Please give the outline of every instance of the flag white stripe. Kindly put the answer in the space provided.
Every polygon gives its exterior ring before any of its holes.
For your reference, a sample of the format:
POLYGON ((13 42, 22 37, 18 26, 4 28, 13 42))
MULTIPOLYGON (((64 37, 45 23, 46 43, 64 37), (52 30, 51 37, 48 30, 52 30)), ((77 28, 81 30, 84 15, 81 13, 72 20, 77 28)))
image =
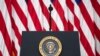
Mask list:
POLYGON ((46 31, 49 31, 49 22, 47 21, 45 16, 44 15, 42 16, 43 20, 43 27, 44 27, 46 31))
MULTIPOLYGON (((49 22, 47 20, 45 16, 45 15, 43 15, 42 10, 40 5, 40 3, 39 3, 39 7, 40 7, 41 17, 43 22, 42 22, 43 28, 45 28, 46 31, 49 31, 49 27, 51 27, 49 26, 49 22)), ((39 1, 38 1, 39 2, 39 1)))
POLYGON ((92 5, 90 2, 90 0, 82 0, 84 5, 85 5, 86 9, 88 12, 92 21, 94 21, 94 18, 92 5))
POLYGON ((88 56, 88 55, 81 42, 80 45, 81 56, 88 56))
POLYGON ((43 28, 47 31, 49 31, 49 23, 47 21, 46 17, 43 15, 41 7, 39 3, 39 1, 35 0, 37 1, 33 0, 35 1, 32 0, 32 3, 37 15, 42 26, 42 30, 43 28), (36 5, 37 4, 39 5, 36 5), (39 9, 38 10, 38 8, 39 8, 39 9))
MULTIPOLYGON (((68 21, 67 15, 68 16, 68 8, 66 7, 66 0, 58 0, 65 13, 64 16, 65 16, 66 21, 68 21)), ((73 21, 73 20, 72 21, 73 21)), ((73 22, 74 23, 74 22, 73 22)))
POLYGON ((1 12, 5 22, 8 34, 9 34, 11 41, 12 39, 12 37, 11 32, 12 34, 11 29, 11 25, 10 16, 7 9, 6 5, 4 0, 2 2, 2 7, 4 8, 0 8, 1 12))
POLYGON ((27 6, 25 0, 17 0, 18 3, 21 9, 27 18, 28 26, 29 31, 36 31, 34 24, 32 21, 32 20, 29 13, 28 12, 27 6))
POLYGON ((97 11, 93 10, 94 12, 94 21, 99 30, 100 30, 100 16, 95 12, 97 11))
POLYGON ((3 36, 0 30, 0 50, 3 56, 10 56, 8 52, 7 48, 4 41, 3 36))
POLYGON ((25 27, 24 26, 20 20, 20 19, 17 14, 14 8, 12 6, 12 16, 15 22, 15 23, 17 26, 19 30, 19 32, 22 36, 22 31, 26 31, 25 27))
POLYGON ((34 24, 29 14, 29 12, 27 18, 29 31, 36 31, 35 25, 34 24))
MULTIPOLYGON (((70 21, 74 28, 74 31, 78 31, 78 30, 74 24, 74 15, 73 14, 67 6, 66 5, 68 12, 67 10, 68 15, 67 16, 69 21, 70 21)), ((81 56, 88 56, 86 51, 83 46, 80 40, 79 40, 80 46, 80 50, 81 56)), ((79 38, 80 39, 80 35, 79 38)), ((63 2, 62 1, 62 3, 63 3, 63 2)))
POLYGON ((78 30, 75 25, 74 22, 74 16, 71 12, 69 8, 68 9, 68 19, 71 23, 73 25, 74 29, 73 31, 78 31, 78 30))
POLYGON ((17 50, 17 56, 20 56, 20 48, 17 37, 15 36, 13 28, 12 31, 13 41, 15 45, 15 49, 17 50))
POLYGON ((40 24, 43 30, 43 23, 42 12, 40 8, 41 8, 39 4, 39 0, 31 0, 33 6, 38 17, 40 24))
MULTIPOLYGON (((12 4, 12 16, 17 27, 20 34, 22 35, 22 31, 26 31, 26 28, 24 26, 17 13, 15 10, 15 9, 12 4)), ((16 0, 16 1, 21 9, 25 16, 27 17, 28 13, 27 8, 27 4, 26 6, 25 0, 16 0)), ((17 56, 20 56, 20 46, 18 42, 19 40, 18 41, 17 36, 13 35, 14 40, 13 38, 13 40, 15 45, 15 48, 17 52, 17 56)), ((12 31, 13 33, 15 32, 13 31, 12 31)), ((26 27, 27 27, 27 26, 26 25, 26 27)))
POLYGON ((86 37, 86 38, 88 41, 91 47, 94 54, 95 54, 95 43, 94 38, 88 27, 89 26, 85 26, 87 25, 83 19, 83 23, 81 24, 81 28, 83 32, 86 37))
POLYGON ((51 15, 53 18, 53 19, 56 23, 56 24, 58 27, 60 31, 64 31, 64 26, 59 15, 58 14, 55 8, 54 8, 51 15))
POLYGON ((96 49, 100 56, 100 42, 95 35, 96 39, 95 37, 96 45, 96 49))
POLYGON ((65 2, 67 1, 65 0, 61 0, 63 1, 58 0, 62 7, 65 13, 65 15, 64 15, 67 21, 68 19, 73 26, 74 27, 74 31, 78 31, 75 26, 74 23, 74 16, 71 12, 69 8, 67 7, 65 2))
POLYGON ((27 18, 28 26, 29 30, 32 31, 36 31, 34 24, 32 21, 32 20, 29 13, 28 12, 27 5, 25 1, 26 0, 17 0, 18 3, 21 9, 27 18))
POLYGON ((27 18, 27 12, 28 14, 27 7, 25 0, 16 0, 21 9, 27 18))
POLYGON ((73 31, 78 31, 78 30, 75 25, 74 22, 74 15, 73 14, 67 6, 68 13, 68 17, 67 15, 69 21, 70 21, 74 28, 73 31))
POLYGON ((58 0, 63 9, 65 13, 65 15, 64 15, 67 22, 69 20, 72 25, 73 25, 74 31, 78 31, 75 26, 74 23, 74 16, 71 12, 69 8, 67 7, 65 2, 67 1, 65 0, 60 1, 62 0, 58 0))
POLYGON ((85 21, 80 11, 78 6, 74 0, 73 1, 74 5, 75 5, 74 9, 76 10, 74 11, 76 15, 80 21, 81 22, 80 25, 83 32, 86 37, 86 39, 87 39, 89 43, 91 48, 92 48, 93 53, 95 54, 95 43, 94 38, 91 32, 90 31, 90 30, 85 21), (79 15, 80 15, 80 16, 79 17, 79 15))
MULTIPOLYGON (((80 20, 80 25, 82 30, 83 30, 83 32, 91 46, 93 46, 91 45, 91 42, 93 42, 94 41, 92 33, 90 31, 89 27, 87 25, 80 11, 79 8, 76 3, 74 4, 75 6, 74 8, 75 8, 75 15, 78 17, 79 20, 80 20), (80 16, 79 16, 80 15, 80 16), (85 28, 84 28, 85 27, 85 28)), ((75 2, 75 1, 74 1, 75 2)))
MULTIPOLYGON (((80 53, 81 53, 81 56, 88 56, 86 50, 84 48, 80 40, 80 36, 79 36, 79 43, 80 43, 80 53)), ((68 18, 69 18, 69 20, 71 22, 72 20, 70 20, 72 18, 74 19, 74 16, 72 15, 71 11, 68 9, 69 12, 68 13, 69 13, 69 17, 68 18)), ((74 26, 74 31, 78 31, 78 29, 76 28, 76 26, 74 26)), ((72 23, 72 25, 75 23, 72 23)), ((73 21, 74 22, 74 21, 73 21)))
POLYGON ((99 4, 100 6, 100 0, 97 0, 97 1, 99 4))

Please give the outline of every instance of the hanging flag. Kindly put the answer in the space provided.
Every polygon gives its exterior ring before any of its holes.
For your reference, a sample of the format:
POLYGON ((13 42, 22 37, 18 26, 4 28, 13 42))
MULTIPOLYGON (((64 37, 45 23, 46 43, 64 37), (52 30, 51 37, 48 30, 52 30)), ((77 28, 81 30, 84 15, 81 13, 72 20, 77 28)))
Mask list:
POLYGON ((20 56, 20 51, 22 39, 22 31, 49 31, 50 25, 50 19, 51 21, 51 30, 54 31, 78 31, 79 35, 80 46, 80 50, 81 56, 100 56, 100 10, 100 0, 68 0, 69 1, 65 0, 0 0, 0 56, 20 56), (51 13, 51 20, 50 17, 50 13, 49 9, 48 9, 50 5, 54 8, 53 9, 51 13))

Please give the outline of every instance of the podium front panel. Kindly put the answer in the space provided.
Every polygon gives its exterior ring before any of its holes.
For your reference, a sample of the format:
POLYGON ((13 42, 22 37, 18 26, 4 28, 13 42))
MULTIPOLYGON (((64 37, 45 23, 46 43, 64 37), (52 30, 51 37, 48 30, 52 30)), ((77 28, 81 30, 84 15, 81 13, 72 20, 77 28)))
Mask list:
POLYGON ((39 44, 42 39, 47 36, 54 36, 58 38, 61 42, 62 46, 62 51, 60 55, 58 56, 80 56, 80 50, 79 43, 79 39, 78 32, 68 32, 64 31, 54 32, 48 31, 44 32, 46 31, 40 32, 34 31, 28 32, 24 31, 22 34, 22 42, 20 56, 41 56, 41 55, 39 51, 39 44))

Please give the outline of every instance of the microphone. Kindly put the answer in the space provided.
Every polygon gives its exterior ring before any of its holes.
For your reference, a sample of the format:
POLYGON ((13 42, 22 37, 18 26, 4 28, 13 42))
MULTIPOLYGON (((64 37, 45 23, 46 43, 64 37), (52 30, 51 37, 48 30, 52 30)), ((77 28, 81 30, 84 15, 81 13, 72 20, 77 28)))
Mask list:
POLYGON ((51 24, 52 20, 51 17, 51 13, 53 9, 54 8, 50 5, 52 4, 50 4, 49 8, 48 8, 50 12, 49 24, 50 28, 49 27, 49 31, 51 31, 51 24))
POLYGON ((53 9, 53 8, 50 3, 49 9, 50 13, 53 9))

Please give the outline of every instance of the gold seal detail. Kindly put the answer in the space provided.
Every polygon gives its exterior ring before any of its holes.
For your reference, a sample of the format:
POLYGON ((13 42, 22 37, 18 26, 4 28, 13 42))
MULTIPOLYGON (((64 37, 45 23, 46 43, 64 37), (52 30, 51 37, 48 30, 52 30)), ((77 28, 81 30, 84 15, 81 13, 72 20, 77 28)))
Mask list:
POLYGON ((45 37, 40 41, 39 46, 39 50, 42 56, 59 56, 62 50, 62 45, 60 41, 57 37, 51 36, 47 36, 45 37))

